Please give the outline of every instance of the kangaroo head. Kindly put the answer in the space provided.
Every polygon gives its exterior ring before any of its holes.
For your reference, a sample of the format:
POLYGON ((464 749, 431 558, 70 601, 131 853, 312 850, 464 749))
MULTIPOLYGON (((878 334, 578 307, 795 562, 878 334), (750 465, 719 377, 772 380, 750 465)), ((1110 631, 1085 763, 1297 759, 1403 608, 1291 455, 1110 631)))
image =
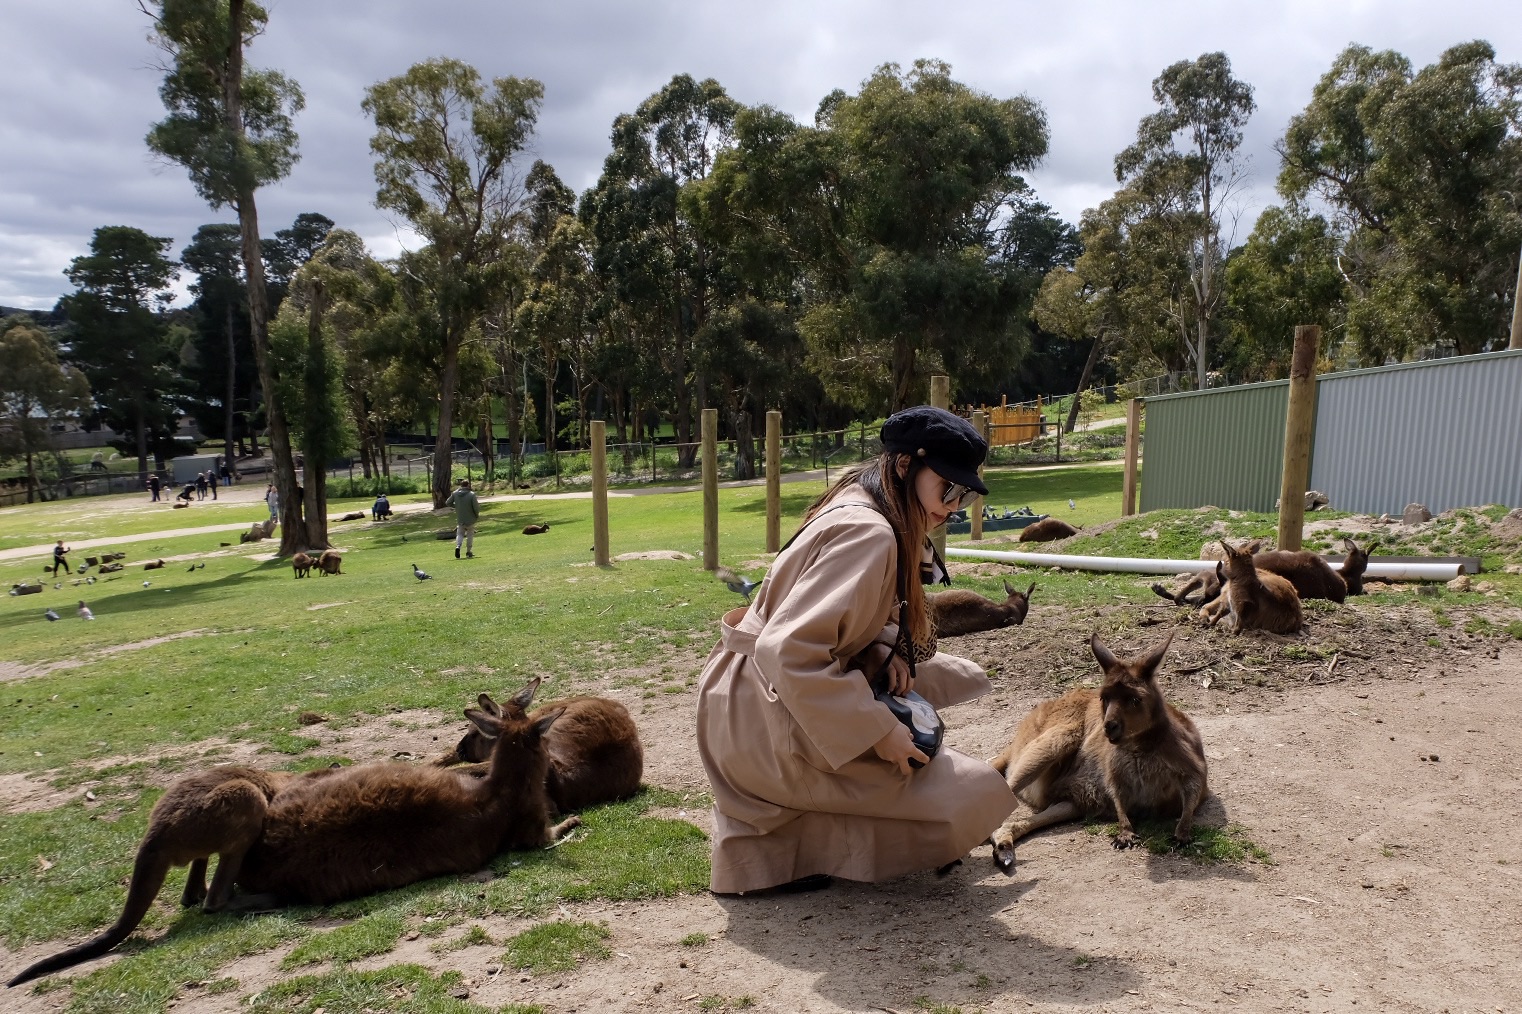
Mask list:
POLYGON ((1363 576, 1367 568, 1370 555, 1378 542, 1371 540, 1366 547, 1360 547, 1352 538, 1345 537, 1341 540, 1347 553, 1340 569, 1340 573, 1350 594, 1363 594, 1363 576))
POLYGON ((1109 742, 1116 744, 1135 738, 1157 725, 1157 713, 1163 708, 1163 698, 1156 682, 1156 672, 1171 643, 1172 635, 1145 654, 1126 660, 1118 659, 1099 639, 1097 633, 1091 636, 1091 649, 1105 676, 1100 692, 1104 733, 1109 742))
POLYGON ((1252 552, 1248 546, 1235 547, 1223 539, 1219 541, 1225 553, 1224 564, 1224 571, 1227 578, 1235 579, 1251 577, 1254 567, 1252 560, 1252 552))
POLYGON ((1017 625, 1022 624, 1028 613, 1029 607, 1029 598, 1035 587, 1035 582, 1023 593, 1014 588, 1006 579, 1003 583, 1008 597, 1003 604, 1006 612, 1002 626, 1017 625))

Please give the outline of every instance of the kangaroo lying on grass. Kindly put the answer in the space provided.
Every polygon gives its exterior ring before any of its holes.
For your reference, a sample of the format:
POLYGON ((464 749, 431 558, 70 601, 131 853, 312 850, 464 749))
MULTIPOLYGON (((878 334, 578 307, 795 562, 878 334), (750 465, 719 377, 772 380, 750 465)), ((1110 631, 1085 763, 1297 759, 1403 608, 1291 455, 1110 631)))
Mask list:
POLYGON ((926 602, 938 637, 952 637, 1022 624, 1028 613, 1030 595, 1034 592, 1035 582, 1022 594, 1005 581, 1004 586, 1008 597, 1002 602, 996 602, 970 590, 958 589, 927 595, 926 602))
MULTIPOLYGON (((501 717, 470 708, 465 715, 494 742, 487 776, 473 779, 437 767, 377 762, 335 770, 326 777, 293 785, 272 800, 264 817, 263 832, 244 857, 236 883, 251 895, 234 899, 233 908, 265 908, 289 904, 327 904, 447 874, 479 871, 500 850, 538 848, 581 822, 574 816, 551 827, 545 783, 550 761, 545 736, 563 712, 556 708, 534 719, 508 711, 501 717)), ((527 705, 539 683, 537 677, 514 697, 527 705)))
POLYGON ((1226 580, 1222 596, 1200 609, 1200 616, 1213 626, 1224 616, 1229 617, 1229 629, 1234 633, 1247 629, 1261 629, 1272 633, 1287 634, 1299 632, 1304 622, 1300 599, 1294 585, 1287 579, 1269 571, 1256 569, 1254 556, 1247 547, 1238 548, 1220 540, 1227 557, 1222 563, 1226 580))
MULTIPOLYGON (((1300 599, 1321 598, 1342 603, 1347 595, 1363 595, 1363 579, 1374 544, 1361 548, 1352 538, 1342 537, 1346 556, 1336 571, 1320 555, 1307 551, 1261 551, 1261 539, 1250 542, 1243 548, 1254 555, 1254 565, 1259 570, 1277 574, 1292 582, 1300 599)), ((1215 570, 1194 574, 1177 593, 1169 593, 1163 585, 1154 583, 1151 587, 1155 593, 1181 606, 1201 607, 1210 604, 1220 593, 1224 583, 1219 565, 1215 570)))
POLYGON ((1077 534, 1078 529, 1067 522, 1053 517, 1048 517, 1028 525, 1021 530, 1018 541, 1023 542, 1049 542, 1067 538, 1077 534))
POLYGON ((1179 815, 1172 838, 1180 844, 1190 841, 1195 812, 1207 793, 1207 765, 1201 738, 1192 720, 1164 700, 1155 674, 1171 642, 1172 636, 1143 656, 1121 661, 1094 634, 1090 646, 1105 676, 1100 689, 1081 688, 1038 704, 1018 725, 1011 744, 990 762, 1032 814, 1013 814, 991 837, 996 865, 1009 872, 1014 866, 1014 842, 1041 828, 1078 818, 1114 815, 1121 826, 1114 846, 1120 850, 1140 843, 1131 819, 1145 814, 1179 815))
POLYGON ((180 778, 168 787, 150 812, 147 832, 137 854, 122 914, 114 924, 98 936, 31 965, 6 983, 11 987, 100 956, 125 939, 141 921, 153 903, 171 867, 191 865, 181 900, 186 907, 200 903, 207 913, 226 908, 244 855, 260 834, 267 806, 277 793, 299 779, 321 778, 333 772, 327 769, 299 775, 241 766, 222 766, 180 778), (219 855, 218 867, 208 892, 205 877, 209 856, 219 855))
MULTIPOLYGON (((623 704, 604 698, 581 696, 551 702, 526 714, 532 696, 532 686, 511 697, 503 707, 484 692, 477 698, 482 710, 499 719, 515 718, 536 721, 556 709, 562 714, 544 738, 549 760, 544 784, 550 801, 560 813, 572 812, 588 806, 629 798, 639 790, 644 755, 634 722, 623 704)), ((495 738, 479 723, 468 730, 453 750, 431 762, 439 768, 461 763, 475 765, 491 756, 495 738)))

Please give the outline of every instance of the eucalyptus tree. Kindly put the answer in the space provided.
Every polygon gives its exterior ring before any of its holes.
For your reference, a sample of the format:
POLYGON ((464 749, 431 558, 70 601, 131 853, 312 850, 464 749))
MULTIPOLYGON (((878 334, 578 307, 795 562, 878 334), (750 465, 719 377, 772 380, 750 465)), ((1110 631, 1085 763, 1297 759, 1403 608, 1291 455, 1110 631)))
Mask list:
POLYGON ((179 390, 177 347, 163 313, 174 297, 171 285, 178 276, 177 265, 165 255, 172 241, 129 226, 109 226, 95 229, 89 254, 74 258, 65 273, 78 290, 62 300, 70 321, 68 359, 82 370, 90 383, 95 399, 109 425, 134 436, 140 473, 147 473, 150 444, 158 450, 175 429, 175 409, 169 396, 179 390))
POLYGON ((1448 48, 1435 63, 1416 72, 1404 55, 1354 45, 1344 50, 1317 84, 1307 108, 1293 118, 1278 148, 1283 162, 1277 186, 1292 201, 1314 196, 1328 207, 1345 238, 1338 262, 1349 284, 1348 332, 1360 354, 1376 361, 1410 355, 1418 346, 1449 342, 1461 355, 1506 345, 1522 227, 1522 65, 1499 63, 1492 45, 1477 40, 1448 48))
POLYGON ((27 503, 34 502, 39 488, 35 459, 52 448, 51 435, 52 426, 88 408, 90 387, 82 372, 60 361, 56 339, 20 315, 0 320, 0 460, 23 459, 27 484, 27 503))
POLYGON ((513 264, 503 253, 523 212, 525 192, 517 166, 532 137, 543 96, 542 84, 527 78, 499 77, 487 84, 473 67, 454 59, 432 59, 413 65, 405 74, 371 85, 362 104, 377 126, 369 147, 376 157, 377 207, 400 214, 431 247, 432 312, 418 338, 438 348, 438 428, 432 490, 435 507, 442 506, 451 489, 452 439, 459 391, 461 347, 499 296, 513 264))
POLYGON ((1136 141, 1115 157, 1115 177, 1132 190, 1147 196, 1160 213, 1173 218, 1159 231, 1176 237, 1178 256, 1187 272, 1186 296, 1192 332, 1184 341, 1196 368, 1198 387, 1206 387, 1212 337, 1222 300, 1222 281, 1227 241, 1222 234, 1245 173, 1239 154, 1243 128, 1255 108, 1252 87, 1234 77, 1226 54, 1217 52, 1169 65, 1152 83, 1153 98, 1161 108, 1140 120, 1136 141))
POLYGON ((269 17, 264 7, 248 0, 144 0, 153 21, 153 37, 169 60, 160 95, 169 115, 151 128, 146 140, 151 150, 186 169, 197 192, 213 208, 232 207, 238 215, 252 340, 263 396, 269 443, 274 462, 273 477, 281 503, 281 555, 294 553, 303 534, 288 424, 276 391, 279 379, 269 357, 269 310, 255 196, 258 189, 288 176, 299 156, 293 117, 305 104, 299 85, 278 71, 245 68, 244 50, 264 29, 269 17))
POLYGON ((694 368, 694 337, 712 310, 714 253, 683 211, 681 191, 707 178, 720 154, 731 145, 733 126, 740 107, 713 78, 698 81, 682 73, 641 103, 634 113, 618 116, 612 129, 612 149, 597 184, 583 201, 582 215, 595 245, 596 268, 613 296, 653 341, 644 354, 663 367, 670 384, 670 400, 681 464, 690 465, 696 456, 692 403, 706 404, 705 376, 694 368))
POLYGON ((240 227, 234 222, 202 225, 181 253, 181 265, 198 277, 189 287, 194 299, 191 309, 195 322, 194 361, 186 372, 199 393, 190 410, 206 433, 213 432, 220 422, 224 435, 224 459, 230 471, 235 469, 238 428, 236 410, 239 367, 253 352, 247 339, 248 321, 246 286, 242 272, 240 227))
POLYGON ((854 96, 838 91, 823 99, 811 128, 771 109, 749 110, 736 122, 737 150, 719 162, 736 213, 779 238, 804 271, 799 281, 810 294, 797 326, 810 347, 810 365, 832 397, 862 408, 899 408, 921 399, 921 383, 929 370, 945 369, 966 380, 1007 371, 1025 349, 1027 312, 1038 279, 998 256, 1000 223, 1009 217, 1012 197, 1026 187, 1018 173, 1033 168, 1048 149, 1043 110, 1029 97, 997 99, 953 80, 945 63, 921 60, 906 72, 891 64, 879 68, 854 96))
POLYGON ((1321 356, 1332 356, 1346 334, 1346 285, 1337 264, 1341 240, 1328 221, 1296 204, 1286 207, 1272 206, 1263 211, 1245 245, 1232 251, 1226 265, 1225 359, 1234 377, 1244 381, 1281 379, 1289 375, 1295 325, 1313 323, 1321 326, 1321 356))

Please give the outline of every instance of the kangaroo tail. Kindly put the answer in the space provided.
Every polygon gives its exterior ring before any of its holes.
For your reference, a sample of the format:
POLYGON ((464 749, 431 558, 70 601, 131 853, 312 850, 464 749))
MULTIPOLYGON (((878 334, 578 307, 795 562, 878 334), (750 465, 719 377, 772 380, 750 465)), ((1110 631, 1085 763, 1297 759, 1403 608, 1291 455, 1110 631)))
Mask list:
POLYGON ((127 938, 147 913, 167 877, 171 862, 157 850, 145 844, 136 859, 123 912, 116 922, 98 936, 32 964, 7 982, 7 987, 13 987, 37 978, 75 965, 102 955, 127 938))

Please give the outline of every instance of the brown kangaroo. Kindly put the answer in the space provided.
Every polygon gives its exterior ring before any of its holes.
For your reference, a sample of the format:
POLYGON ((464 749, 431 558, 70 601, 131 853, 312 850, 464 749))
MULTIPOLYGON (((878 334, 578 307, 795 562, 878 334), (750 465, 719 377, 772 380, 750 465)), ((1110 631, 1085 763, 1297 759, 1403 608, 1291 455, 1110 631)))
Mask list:
MULTIPOLYGON (((329 777, 293 785, 274 799, 265 814, 263 832, 244 857, 237 884, 252 895, 234 900, 238 908, 259 908, 298 903, 326 904, 443 875, 477 871, 503 849, 537 848, 581 822, 573 816, 551 828, 548 821, 549 800, 545 788, 549 759, 544 736, 563 712, 555 709, 534 720, 508 712, 501 718, 470 708, 465 715, 495 742, 485 778, 466 778, 436 767, 389 763, 368 764, 335 770, 329 777)), ((536 677, 516 697, 527 705, 540 682, 536 677)))
POLYGON ((956 589, 926 596, 926 602, 938 637, 952 637, 1022 624, 1028 613, 1030 595, 1034 592, 1035 582, 1023 594, 1005 581, 1004 586, 1008 597, 1002 602, 996 602, 970 590, 956 589))
POLYGON ((1038 829, 1084 816, 1097 817, 1114 814, 1121 828, 1113 845, 1120 850, 1140 843, 1132 824, 1133 814, 1179 815, 1172 838, 1181 845, 1190 839, 1195 812, 1207 793, 1207 764, 1199 731, 1187 716, 1165 701, 1155 676, 1170 644, 1172 636, 1146 654, 1122 662, 1094 634, 1089 646, 1105 675, 1100 689, 1081 688, 1038 704, 1018 725, 1010 746, 989 762, 1032 813, 1012 815, 992 836, 995 863, 1007 871, 1014 867, 1014 842, 1038 829))
MULTIPOLYGON (((633 718, 622 704, 605 698, 581 696, 551 702, 525 716, 532 722, 555 710, 563 712, 544 739, 549 761, 545 784, 550 801, 559 813, 573 812, 584 807, 628 798, 638 791, 642 773, 643 753, 633 718)), ((453 750, 434 760, 433 765, 442 767, 462 763, 471 764, 486 760, 493 750, 493 738, 479 723, 468 730, 453 750)), ((477 698, 482 710, 498 718, 523 718, 532 697, 519 692, 502 707, 484 692, 477 698)))
POLYGON ((1293 583, 1277 574, 1255 568, 1255 556, 1245 548, 1236 548, 1221 539, 1227 557, 1223 562, 1226 584, 1221 598, 1201 609, 1200 615, 1213 626, 1224 616, 1229 616, 1229 629, 1235 633, 1247 629, 1261 629, 1272 633, 1287 634, 1299 632, 1303 625, 1303 613, 1299 596, 1293 583))
POLYGON ((1018 542, 1045 542, 1068 538, 1076 534, 1079 530, 1067 522, 1053 517, 1047 517, 1024 527, 1019 534, 1018 542))
POLYGON ((181 903, 187 907, 200 903, 205 911, 214 912, 226 907, 244 854, 259 836, 268 802, 296 780, 319 778, 333 773, 326 769, 299 775, 240 766, 224 766, 182 777, 170 785, 150 812, 148 829, 136 857, 122 914, 112 926, 96 937, 29 966, 6 984, 14 986, 102 955, 126 938, 139 924, 160 891, 171 867, 190 865, 181 903), (205 878, 208 858, 215 853, 220 859, 208 893, 205 878))
POLYGON ((547 532, 550 527, 549 523, 539 523, 526 526, 522 529, 522 534, 527 535, 543 534, 547 532))
POLYGON ((325 550, 317 557, 315 565, 323 577, 329 574, 341 574, 341 554, 334 550, 325 550))
POLYGON ((318 561, 305 552, 297 552, 292 558, 292 565, 295 578, 307 577, 311 569, 318 561))

